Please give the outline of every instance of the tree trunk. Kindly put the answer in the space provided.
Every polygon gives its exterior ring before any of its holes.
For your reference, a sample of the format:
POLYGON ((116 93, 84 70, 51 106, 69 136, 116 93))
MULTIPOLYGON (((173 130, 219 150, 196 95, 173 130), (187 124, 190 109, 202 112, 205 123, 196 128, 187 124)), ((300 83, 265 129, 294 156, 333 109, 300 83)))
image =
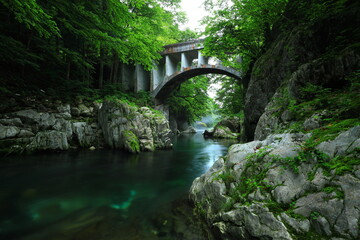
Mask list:
POLYGON ((68 61, 67 67, 66 80, 70 80, 71 65, 71 61, 68 61))
POLYGON ((119 65, 119 61, 116 57, 114 65, 114 74, 113 83, 118 83, 119 77, 118 79, 119 65))
POLYGON ((103 88, 104 72, 104 63, 103 56, 104 54, 102 48, 100 51, 100 59, 99 74, 99 78, 98 85, 101 90, 103 88))

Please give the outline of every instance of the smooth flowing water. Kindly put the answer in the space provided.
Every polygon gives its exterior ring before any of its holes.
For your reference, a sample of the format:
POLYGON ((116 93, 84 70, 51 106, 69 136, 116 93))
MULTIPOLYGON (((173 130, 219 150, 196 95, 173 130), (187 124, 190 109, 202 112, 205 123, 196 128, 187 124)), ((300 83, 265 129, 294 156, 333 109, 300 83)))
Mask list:
MULTIPOLYGON (((234 142, 203 139, 202 134, 198 133, 194 135, 183 135, 174 140, 174 148, 171 150, 141 153, 136 155, 114 150, 80 151, 75 151, 27 156, 14 156, 8 159, 1 165, 0 176, 0 239, 163 239, 157 230, 150 223, 155 221, 154 217, 158 211, 169 207, 174 201, 187 193, 193 180, 207 170, 219 156, 225 155, 228 148, 234 142)), ((160 224, 166 225, 167 219, 160 224)))

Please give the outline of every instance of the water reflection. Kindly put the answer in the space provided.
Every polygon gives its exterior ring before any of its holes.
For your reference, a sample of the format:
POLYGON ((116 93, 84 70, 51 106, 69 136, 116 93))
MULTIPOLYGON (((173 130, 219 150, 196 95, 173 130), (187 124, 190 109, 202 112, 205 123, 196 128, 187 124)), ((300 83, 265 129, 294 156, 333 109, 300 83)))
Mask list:
POLYGON ((75 229, 74 225, 67 225, 77 222, 76 229, 80 228, 80 224, 89 224, 97 218, 107 222, 111 218, 116 218, 116 228, 122 228, 124 220, 140 218, 144 221, 151 218, 155 209, 160 209, 183 194, 187 192, 193 180, 207 170, 217 158, 225 154, 229 145, 234 142, 224 141, 204 140, 201 134, 181 136, 175 140, 174 149, 165 151, 148 152, 135 155, 113 150, 83 151, 15 157, 9 158, 6 164, 1 165, 0 173, 0 239, 18 239, 28 235, 28 239, 41 239, 38 234, 44 234, 43 229, 49 234, 57 228, 61 232, 65 229, 75 229))

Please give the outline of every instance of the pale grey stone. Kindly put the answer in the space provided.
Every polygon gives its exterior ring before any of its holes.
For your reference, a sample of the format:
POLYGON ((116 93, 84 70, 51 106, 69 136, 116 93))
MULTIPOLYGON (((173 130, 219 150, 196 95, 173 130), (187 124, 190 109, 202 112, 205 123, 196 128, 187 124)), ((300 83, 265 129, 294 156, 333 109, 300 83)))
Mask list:
POLYGON ((94 144, 95 138, 96 138, 96 134, 90 126, 85 122, 76 122, 72 123, 72 130, 76 137, 81 147, 89 147, 94 144))
POLYGON ((276 167, 269 170, 266 177, 271 185, 277 186, 271 193, 276 201, 280 203, 290 203, 296 198, 302 195, 305 191, 309 189, 311 183, 307 180, 307 176, 301 173, 296 173, 290 169, 284 169, 281 167, 276 167))
POLYGON ((21 129, 18 135, 19 139, 20 138, 32 137, 36 135, 32 132, 24 129, 21 129))
POLYGON ((271 198, 270 194, 266 193, 262 193, 258 188, 256 191, 250 194, 249 195, 248 197, 250 201, 265 201, 271 198))
POLYGON ((294 113, 288 110, 285 110, 281 115, 281 120, 284 122, 288 122, 294 119, 294 113))
POLYGON ((301 233, 308 232, 310 229, 310 222, 308 219, 302 220, 300 220, 292 218, 285 213, 281 213, 281 217, 283 221, 293 228, 297 233, 301 233))
POLYGON ((6 125, 9 126, 14 126, 19 127, 23 126, 23 124, 20 118, 12 118, 8 119, 0 119, 0 124, 6 125))
POLYGON ((79 104, 81 105, 78 105, 78 110, 79 108, 80 114, 81 116, 90 117, 92 114, 93 109, 90 108, 83 104, 79 104))
POLYGON ((328 220, 331 226, 334 225, 338 218, 342 213, 343 206, 344 202, 342 199, 334 198, 336 196, 322 192, 317 193, 309 194, 308 195, 297 200, 294 212, 298 214, 302 215, 309 218, 312 212, 318 212, 328 220))
POLYGON ((360 148, 360 138, 358 138, 358 139, 354 141, 351 145, 346 151, 347 153, 351 153, 353 151, 358 148, 360 148))
POLYGON ((219 126, 214 128, 213 137, 216 138, 226 138, 235 139, 239 136, 237 134, 232 132, 228 127, 224 126, 219 126))
POLYGON ((275 116, 272 111, 266 111, 260 116, 259 121, 256 126, 254 136, 254 140, 263 140, 273 132, 273 129, 277 129, 281 126, 279 117, 275 116))
POLYGON ((66 135, 68 140, 71 140, 73 132, 72 127, 72 126, 71 122, 62 118, 58 118, 60 119, 56 119, 55 123, 52 128, 55 130, 62 132, 64 132, 66 135))
POLYGON ((181 132, 181 134, 192 134, 196 133, 196 129, 194 127, 190 126, 188 128, 181 132))
POLYGON ((57 109, 59 113, 55 115, 57 116, 55 117, 69 119, 72 117, 71 114, 71 109, 70 104, 63 104, 58 106, 57 105, 57 109))
POLYGON ((323 216, 318 216, 317 219, 313 219, 311 222, 313 227, 314 227, 315 231, 319 233, 327 236, 331 236, 332 234, 329 223, 326 219, 327 218, 321 217, 323 216))
POLYGON ((12 138, 17 136, 18 135, 20 131, 19 128, 18 128, 14 126, 4 126, 0 125, 0 139, 12 138))
POLYGON ((357 126, 352 128, 347 131, 342 133, 332 141, 322 142, 322 143, 318 145, 317 149, 325 153, 331 157, 337 156, 340 155, 342 156, 346 154, 349 150, 352 151, 355 146, 359 144, 360 132, 360 126, 357 126))
POLYGON ((50 131, 46 131, 40 132, 34 137, 32 141, 26 148, 31 151, 38 150, 65 150, 69 149, 69 146, 65 132, 61 132, 52 130, 50 131))
POLYGON ((355 239, 359 237, 359 230, 360 208, 360 187, 359 189, 360 184, 360 180, 356 178, 349 174, 345 175, 346 176, 341 176, 338 182, 342 189, 344 193, 344 208, 340 209, 342 210, 341 215, 337 218, 336 223, 334 227, 335 231, 347 237, 349 233, 351 237, 355 239))
POLYGON ((324 111, 322 112, 313 114, 312 116, 304 121, 303 126, 304 130, 309 131, 320 127, 321 126, 322 118, 327 113, 324 111))
POLYGON ((124 149, 125 145, 125 142, 122 136, 124 131, 131 131, 139 139, 141 150, 149 151, 150 149, 155 150, 153 149, 170 148, 172 145, 170 135, 169 123, 163 115, 159 114, 155 114, 149 109, 145 107, 139 109, 138 107, 131 106, 124 102, 119 101, 117 102, 105 101, 101 106, 101 107, 98 111, 98 119, 99 125, 103 131, 106 144, 113 148, 120 148, 124 149))
POLYGON ((318 168, 315 173, 314 178, 311 182, 312 186, 313 186, 319 191, 325 187, 329 182, 330 181, 329 177, 327 177, 323 174, 323 170, 322 168, 318 168))
POLYGON ((42 130, 47 130, 51 129, 54 126, 56 122, 56 118, 55 118, 54 114, 44 113, 40 113, 39 128, 42 130))
POLYGON ((34 110, 30 109, 28 110, 24 110, 16 112, 12 114, 15 117, 17 117, 21 119, 23 123, 28 124, 35 124, 39 123, 40 119, 40 114, 34 110))
MULTIPOLYGON (((253 238, 266 239, 286 239, 287 235, 291 239, 288 229, 280 227, 285 223, 292 227, 300 234, 309 231, 311 225, 322 235, 330 237, 335 234, 343 236, 349 239, 357 239, 359 235, 357 227, 360 216, 359 208, 360 190, 360 180, 356 177, 359 170, 358 166, 354 168, 354 176, 348 175, 333 178, 325 176, 322 168, 315 169, 317 159, 308 159, 308 162, 299 164, 298 172, 288 168, 284 168, 280 158, 297 156, 297 152, 305 140, 309 138, 310 134, 272 134, 262 141, 255 141, 243 144, 235 144, 229 148, 227 156, 216 161, 210 170, 194 181, 190 193, 190 198, 195 202, 201 205, 206 213, 206 218, 209 225, 218 228, 222 235, 222 239, 249 239, 253 238), (230 193, 241 183, 239 181, 248 167, 255 164, 259 170, 268 170, 264 181, 271 185, 276 187, 269 197, 258 189, 248 195, 248 199, 252 204, 248 206, 241 203, 233 203, 232 210, 224 210, 224 205, 231 203, 230 193), (280 203, 289 203, 296 201, 294 212, 311 219, 311 223, 307 220, 302 221, 291 218, 284 213, 276 218, 265 206, 266 202, 271 198, 280 203), (320 192, 323 188, 330 185, 336 187, 344 192, 345 198, 341 200, 335 192, 330 193, 320 192), (218 176, 228 171, 233 175, 236 182, 226 185, 218 176), (261 164, 254 158, 248 156, 257 152, 268 153, 261 159, 261 164), (307 177, 316 170, 314 179, 310 181, 307 177), (279 235, 274 234, 275 228, 279 235), (312 215, 315 211, 319 214, 312 215)), ((348 146, 356 143, 356 139, 349 142, 348 146)), ((342 151, 348 153, 349 149, 342 151)), ((356 134, 356 131, 351 134, 356 134)))
POLYGON ((359 169, 355 171, 355 176, 360 179, 360 169, 359 169))
MULTIPOLYGON (((249 206, 242 206, 241 208, 226 212, 221 215, 221 218, 225 220, 223 221, 232 223, 231 225, 239 226, 239 228, 245 228, 249 232, 251 236, 256 237, 263 239, 292 239, 291 235, 289 234, 285 225, 274 216, 273 213, 269 212, 267 208, 262 206, 258 204, 253 204, 249 206)), ((235 236, 234 235, 235 239, 240 236, 235 236)))

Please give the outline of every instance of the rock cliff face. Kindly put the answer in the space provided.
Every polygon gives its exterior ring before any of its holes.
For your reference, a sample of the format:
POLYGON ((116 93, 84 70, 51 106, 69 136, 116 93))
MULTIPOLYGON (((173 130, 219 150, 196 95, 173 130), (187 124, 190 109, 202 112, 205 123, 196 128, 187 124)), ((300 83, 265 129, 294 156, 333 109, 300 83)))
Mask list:
POLYGON ((103 147, 105 142, 109 147, 124 149, 132 152, 145 151, 152 151, 156 148, 164 148, 171 147, 171 142, 168 137, 169 131, 168 122, 160 112, 154 113, 148 108, 144 108, 131 107, 125 103, 114 103, 106 101, 102 104, 94 103, 86 105, 82 103, 73 105, 67 104, 54 104, 52 107, 42 111, 35 108, 6 113, 0 115, 0 149, 3 154, 14 153, 31 152, 45 150, 67 150, 71 148, 76 148, 103 147))
MULTIPOLYGON (((355 26, 360 24, 358 13, 358 3, 355 1, 348 1, 353 7, 349 6, 347 11, 337 13, 337 15, 320 21, 310 27, 306 28, 302 25, 295 27, 290 32, 285 32, 280 34, 265 53, 256 61, 252 70, 250 80, 245 98, 245 130, 248 141, 253 140, 255 136, 258 139, 264 139, 268 133, 263 134, 255 131, 259 120, 263 114, 267 114, 265 108, 269 109, 268 105, 273 99, 278 98, 279 87, 291 89, 291 93, 297 98, 299 89, 303 86, 302 84, 307 81, 319 84, 320 83, 330 86, 335 86, 338 81, 342 81, 345 74, 358 69, 359 63, 359 47, 355 44, 358 37, 353 29, 348 29, 349 25, 355 26), (355 33, 346 37, 354 39, 345 44, 337 42, 341 38, 345 40, 344 31, 355 33)), ((292 0, 288 3, 297 6, 302 1, 292 0)), ((270 119, 267 124, 274 125, 278 124, 275 119, 270 119)), ((272 128, 264 126, 263 128, 272 128)), ((262 122, 259 124, 266 124, 262 122)))
MULTIPOLYGON (((190 198, 194 201, 196 211, 213 231, 216 239, 236 240, 234 239, 292 239, 296 240, 311 239, 321 240, 360 239, 360 174, 360 119, 359 82, 360 50, 356 30, 349 28, 360 24, 358 14, 359 4, 354 1, 348 1, 347 10, 342 10, 312 25, 303 24, 281 33, 262 56, 254 64, 245 99, 245 132, 249 143, 233 145, 226 156, 216 161, 210 170, 193 182, 190 192, 190 198), (352 33, 346 36, 345 32, 352 33)), ((301 1, 291 0, 295 5, 301 1)))
MULTIPOLYGON (((353 46, 349 47, 338 53, 337 57, 326 59, 318 59, 302 65, 287 79, 283 82, 281 87, 276 90, 274 95, 266 106, 256 125, 254 136, 254 140, 263 140, 270 134, 285 128, 289 126, 292 121, 300 119, 295 119, 288 110, 287 107, 291 100, 296 101, 301 94, 300 91, 307 83, 320 84, 325 86, 340 85, 344 80, 344 76, 356 70, 360 65, 360 54, 359 47, 353 46)), ((311 128, 316 128, 320 126, 319 124, 315 125, 316 118, 310 118, 305 124, 305 130, 311 130, 311 128)), ((319 118, 322 113, 317 113, 319 118)))
POLYGON ((90 108, 84 106, 78 113, 78 119, 71 115, 73 108, 68 104, 59 104, 56 108, 45 112, 41 112, 37 110, 31 109, 2 114, 0 121, 0 142, 2 151, 10 153, 15 152, 46 150, 67 150, 75 146, 83 147, 98 146, 98 140, 101 132, 96 121, 92 116, 95 116, 94 109, 90 108))
POLYGON ((360 125, 341 134, 333 140, 322 143, 311 151, 304 151, 305 142, 310 138, 310 134, 280 134, 268 136, 265 140, 233 145, 226 156, 217 160, 209 171, 194 181, 190 191, 190 197, 194 201, 198 213, 202 215, 220 239, 358 239, 360 235, 359 231, 360 217, 360 191, 359 187, 360 181, 359 151, 360 147, 360 125), (334 158, 343 160, 336 163, 332 162, 334 158), (339 168, 335 164, 342 164, 344 168, 339 168), (343 159, 354 159, 351 163, 343 159))

